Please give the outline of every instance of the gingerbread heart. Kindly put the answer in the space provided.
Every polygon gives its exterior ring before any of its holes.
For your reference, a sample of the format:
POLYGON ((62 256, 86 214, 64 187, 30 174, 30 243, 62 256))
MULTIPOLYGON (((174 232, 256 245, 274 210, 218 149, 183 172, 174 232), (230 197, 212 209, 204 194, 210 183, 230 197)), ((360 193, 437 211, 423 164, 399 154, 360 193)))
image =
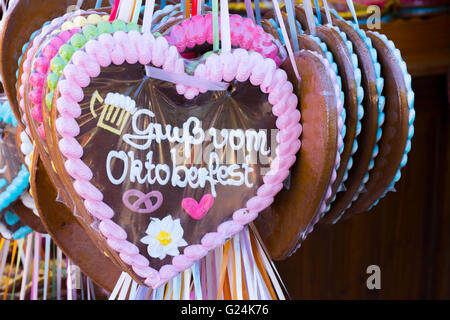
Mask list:
MULTIPOLYGON (((293 167, 289 190, 284 190, 277 195, 275 203, 261 215, 255 222, 272 259, 281 260, 294 253, 313 228, 326 208, 326 203, 331 196, 331 188, 336 178, 336 169, 340 161, 339 151, 343 143, 342 133, 343 123, 342 119, 343 105, 336 77, 328 61, 314 51, 301 50, 296 55, 296 62, 302 81, 296 83, 296 91, 300 99, 300 108, 302 112, 302 147, 299 153, 299 158, 293 167)), ((286 61, 284 65, 291 79, 295 81, 294 73, 290 64, 286 61)))
POLYGON ((386 96, 386 105, 385 109, 386 119, 383 125, 383 134, 380 141, 379 154, 375 162, 374 167, 369 180, 366 184, 366 192, 359 197, 353 204, 346 214, 346 218, 370 209, 378 203, 388 192, 393 190, 396 182, 398 182, 401 176, 401 170, 406 164, 408 160, 408 153, 411 148, 411 142, 414 132, 415 109, 414 108, 414 93, 411 87, 411 77, 407 70, 406 64, 403 60, 400 52, 395 46, 387 37, 376 32, 368 32, 369 39, 371 39, 380 59, 381 71, 386 82, 385 88, 383 92, 386 96))
MULTIPOLYGON (((378 110, 378 115, 373 117, 375 123, 371 125, 363 122, 358 123, 359 131, 364 132, 361 137, 357 136, 358 140, 354 142, 355 146, 355 153, 349 163, 356 168, 360 167, 359 160, 365 158, 360 155, 367 148, 368 156, 372 155, 371 163, 376 159, 379 147, 377 144, 370 150, 370 144, 363 141, 364 135, 367 132, 373 130, 368 128, 377 128, 376 132, 377 142, 380 138, 382 132, 380 127, 385 116, 383 111, 385 99, 382 92, 384 84, 384 80, 381 76, 380 67, 375 49, 373 48, 372 43, 363 30, 351 23, 342 19, 334 14, 332 17, 332 21, 336 28, 346 35, 351 44, 353 51, 357 56, 359 65, 361 72, 361 85, 364 91, 364 97, 358 109, 358 115, 366 114, 366 118, 370 118, 373 110, 378 110)), ((345 181, 344 187, 336 196, 337 201, 335 207, 326 214, 322 222, 329 223, 336 223, 348 207, 354 206, 352 202, 360 195, 360 191, 352 195, 352 189, 358 187, 362 190, 365 190, 363 186, 373 173, 365 171, 361 168, 361 174, 365 174, 363 178, 358 178, 358 174, 351 170, 348 170, 349 181, 345 181), (357 183, 352 183, 353 179, 357 183), (350 194, 346 194, 347 189, 350 194)), ((325 11, 321 10, 324 17, 325 17, 325 11)), ((373 165, 369 165, 370 172, 373 165)), ((351 116, 351 112, 347 113, 351 116)))
POLYGON ((219 54, 211 54, 197 65, 191 75, 185 73, 185 60, 181 58, 176 47, 169 45, 164 37, 155 38, 150 34, 118 31, 113 34, 103 34, 96 40, 91 40, 79 51, 74 54, 63 72, 56 91, 52 108, 52 133, 60 151, 60 158, 55 161, 65 187, 73 197, 82 222, 98 220, 98 231, 111 249, 111 253, 134 278, 156 287, 188 268, 198 259, 236 233, 272 203, 288 174, 300 145, 301 124, 296 97, 284 71, 277 68, 273 60, 264 58, 259 54, 241 49, 219 54), (123 194, 129 190, 137 190, 145 195, 156 190, 163 195, 162 205, 155 211, 146 215, 123 204, 123 194), (206 193, 214 196, 214 204, 202 220, 193 220, 183 208, 182 201, 187 198, 201 199, 206 193), (223 80, 227 82, 228 90, 208 90, 209 86, 223 80), (152 78, 152 74, 161 72, 177 84, 152 78), (148 77, 143 67, 149 63, 153 66, 148 77), (260 160, 252 161, 252 155, 259 155, 260 160))
MULTIPOLYGON (((361 47, 352 44, 345 33, 335 25, 328 24, 316 26, 316 36, 325 43, 333 54, 340 74, 345 95, 345 102, 348 118, 348 124, 343 153, 343 165, 338 169, 337 182, 333 187, 329 210, 327 210, 325 216, 327 221, 333 221, 351 205, 352 201, 364 188, 364 183, 368 178, 373 158, 376 157, 377 143, 381 135, 381 126, 383 115, 383 98, 379 96, 383 82, 376 75, 376 65, 370 60, 361 61, 358 57, 361 47), (355 55, 354 48, 358 50, 355 55), (364 62, 361 66, 359 61, 364 62)), ((296 17, 305 30, 308 24, 304 8, 296 5, 296 17)))

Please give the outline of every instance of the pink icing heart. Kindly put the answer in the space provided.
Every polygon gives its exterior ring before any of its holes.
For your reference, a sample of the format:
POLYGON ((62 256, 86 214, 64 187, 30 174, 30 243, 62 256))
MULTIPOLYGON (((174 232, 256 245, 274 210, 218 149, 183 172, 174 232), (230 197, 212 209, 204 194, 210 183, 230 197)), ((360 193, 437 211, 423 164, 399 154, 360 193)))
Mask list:
POLYGON ((184 209, 193 219, 198 220, 202 219, 212 207, 214 203, 214 197, 210 194, 205 194, 200 201, 200 203, 198 203, 195 199, 191 198, 186 198, 182 200, 182 206, 184 209))

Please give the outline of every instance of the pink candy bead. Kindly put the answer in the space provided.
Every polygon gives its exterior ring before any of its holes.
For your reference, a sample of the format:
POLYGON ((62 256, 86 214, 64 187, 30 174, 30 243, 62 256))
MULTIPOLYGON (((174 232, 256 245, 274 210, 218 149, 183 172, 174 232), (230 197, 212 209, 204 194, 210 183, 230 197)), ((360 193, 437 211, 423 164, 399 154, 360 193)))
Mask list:
POLYGON ((50 45, 54 47, 55 48, 60 48, 64 43, 64 41, 58 37, 53 38, 50 42, 50 45))
POLYGON ((54 47, 50 45, 48 45, 44 47, 42 51, 43 55, 48 58, 51 59, 58 53, 58 50, 54 47))
POLYGON ((39 72, 43 74, 45 74, 48 72, 49 64, 50 63, 48 58, 46 57, 41 57, 37 59, 35 63, 35 69, 39 72))
POLYGON ((40 105, 35 105, 31 110, 31 114, 34 119, 39 122, 42 122, 43 120, 42 109, 40 105))
POLYGON ((28 96, 30 101, 34 104, 39 104, 41 103, 42 91, 39 91, 35 89, 33 89, 29 94, 28 96))
POLYGON ((42 88, 43 84, 44 84, 45 78, 42 74, 36 73, 32 73, 29 78, 29 81, 32 87, 35 88, 42 88))

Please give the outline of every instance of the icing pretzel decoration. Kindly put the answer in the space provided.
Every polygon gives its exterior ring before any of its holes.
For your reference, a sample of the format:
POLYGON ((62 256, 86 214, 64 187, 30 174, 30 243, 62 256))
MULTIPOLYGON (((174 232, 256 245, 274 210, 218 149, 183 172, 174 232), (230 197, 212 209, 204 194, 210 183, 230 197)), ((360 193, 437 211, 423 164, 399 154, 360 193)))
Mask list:
POLYGON ((157 191, 153 191, 145 194, 138 190, 132 189, 127 191, 123 195, 123 202, 126 207, 131 210, 135 212, 146 214, 151 213, 155 211, 160 208, 163 202, 163 197, 161 193, 157 191), (130 200, 131 197, 135 197, 138 199, 133 203, 131 203, 130 200), (156 199, 155 203, 152 203, 152 198, 156 199), (141 208, 141 204, 145 204, 145 208, 141 208))

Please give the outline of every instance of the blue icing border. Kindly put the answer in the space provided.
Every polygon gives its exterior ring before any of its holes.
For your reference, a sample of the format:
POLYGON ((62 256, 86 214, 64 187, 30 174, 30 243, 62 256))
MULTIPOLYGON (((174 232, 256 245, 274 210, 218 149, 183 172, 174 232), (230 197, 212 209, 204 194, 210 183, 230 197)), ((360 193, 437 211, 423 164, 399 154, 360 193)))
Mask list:
POLYGON ((8 224, 6 225, 12 226, 16 224, 16 223, 20 221, 20 220, 16 214, 8 210, 9 211, 6 211, 4 215, 5 221, 8 224))
MULTIPOLYGON (((345 22, 351 26, 360 36, 363 40, 369 50, 371 59, 374 66, 376 78, 376 86, 378 97, 379 97, 378 102, 378 118, 377 123, 378 127, 377 131, 376 142, 374 149, 372 153, 372 157, 369 164, 368 171, 365 175, 361 184, 358 190, 349 204, 333 222, 333 223, 337 223, 341 219, 345 212, 364 190, 366 184, 370 177, 369 172, 373 168, 375 159, 378 154, 379 148, 378 143, 381 138, 382 132, 382 125, 384 122, 385 116, 384 112, 385 98, 382 94, 382 92, 384 85, 384 80, 381 76, 381 67, 378 62, 376 50, 373 48, 371 39, 367 36, 365 32, 361 29, 354 22, 348 21, 344 19, 337 14, 335 9, 329 10, 334 14, 336 18, 345 22)), ((364 109, 360 110, 358 105, 358 111, 364 113, 364 109)))
POLYGON ((21 239, 28 235, 29 234, 33 231, 29 226, 23 225, 25 226, 20 227, 17 231, 16 230, 12 236, 12 239, 15 240, 21 239))
MULTIPOLYGON (((4 209, 9 206, 12 202, 16 201, 24 191, 28 188, 29 184, 29 177, 30 175, 26 167, 23 164, 17 175, 0 195, 0 211, 4 209)), ((13 125, 15 128, 17 125, 17 120, 14 116, 8 101, 4 101, 6 102, 0 103, 0 121, 4 122, 4 123, 13 125)))
MULTIPOLYGON (((357 89, 357 108, 358 116, 357 127, 354 144, 353 145, 351 155, 348 162, 343 178, 339 187, 338 192, 343 191, 344 183, 347 180, 349 171, 353 165, 353 154, 357 151, 358 147, 357 138, 361 131, 361 120, 364 114, 364 110, 361 103, 362 103, 364 96, 364 91, 361 85, 361 78, 362 74, 358 64, 358 59, 356 55, 353 50, 353 46, 351 42, 347 38, 346 34, 337 27, 332 25, 328 26, 335 29, 344 42, 351 56, 352 64, 355 74, 355 78, 357 89)), ((332 204, 336 198, 337 191, 330 203, 323 214, 324 216, 330 209, 332 204)), ((344 124, 343 130, 346 130, 345 122, 345 118, 343 118, 344 124)), ((313 40, 315 38, 321 42, 319 38, 313 36, 313 40)), ((339 152, 342 153, 344 145, 339 152)))
MULTIPOLYGON (((32 232, 32 230, 29 226, 23 225, 25 226, 22 226, 17 230, 13 233, 11 239, 16 240, 24 238, 27 235, 32 232)), ((19 217, 14 213, 13 212, 8 210, 9 211, 6 211, 4 215, 5 221, 7 225, 12 227, 20 221, 19 217)))
POLYGON ((281 29, 278 24, 276 20, 274 18, 270 18, 268 21, 272 24, 272 26, 276 28, 277 31, 280 38, 280 40, 283 46, 285 45, 285 41, 283 36, 282 33, 281 29))
MULTIPOLYGON (((156 29, 166 22, 169 18, 173 17, 173 16, 181 11, 177 9, 178 10, 173 10, 170 14, 163 17, 160 22, 152 26, 152 30, 156 29)), ((161 14, 165 13, 166 12, 162 12, 161 14)))
POLYGON ((414 134, 414 124, 415 116, 414 101, 415 95, 411 87, 411 83, 412 79, 411 75, 408 73, 406 64, 401 56, 400 50, 395 47, 395 44, 384 35, 374 31, 368 31, 377 36, 387 45, 389 49, 394 55, 403 73, 403 78, 406 86, 407 92, 407 100, 409 111, 409 125, 408 136, 406 144, 401 163, 399 167, 393 180, 388 188, 384 192, 367 210, 370 210, 379 203, 380 200, 385 197, 388 192, 393 190, 395 183, 399 181, 401 177, 401 169, 407 164, 408 158, 408 154, 411 149, 411 141, 414 134))
MULTIPOLYGON (((163 8, 156 11, 154 13, 152 18, 155 19, 159 17, 159 16, 168 12, 174 9, 177 5, 173 5, 169 4, 170 5, 167 5, 163 8)), ((181 10, 181 5, 180 5, 178 9, 181 10)))
POLYGON ((341 31, 338 27, 331 25, 327 25, 332 28, 337 32, 344 42, 351 56, 352 65, 354 70, 355 75, 355 79, 357 90, 357 111, 358 117, 355 138, 352 148, 351 154, 341 182, 336 193, 330 202, 322 216, 324 216, 331 208, 332 203, 335 201, 338 192, 345 190, 345 182, 348 178, 348 171, 352 168, 353 164, 353 154, 357 151, 358 147, 357 137, 358 137, 361 131, 361 120, 364 115, 364 111, 362 103, 364 96, 364 90, 361 85, 361 78, 362 76, 361 71, 359 68, 358 59, 356 55, 353 50, 353 44, 348 39, 345 33, 341 31))
POLYGON ((18 123, 17 120, 14 115, 10 106, 9 101, 5 100, 7 101, 1 102, 0 103, 0 121, 4 122, 4 123, 13 125, 13 127, 16 127, 18 123))

